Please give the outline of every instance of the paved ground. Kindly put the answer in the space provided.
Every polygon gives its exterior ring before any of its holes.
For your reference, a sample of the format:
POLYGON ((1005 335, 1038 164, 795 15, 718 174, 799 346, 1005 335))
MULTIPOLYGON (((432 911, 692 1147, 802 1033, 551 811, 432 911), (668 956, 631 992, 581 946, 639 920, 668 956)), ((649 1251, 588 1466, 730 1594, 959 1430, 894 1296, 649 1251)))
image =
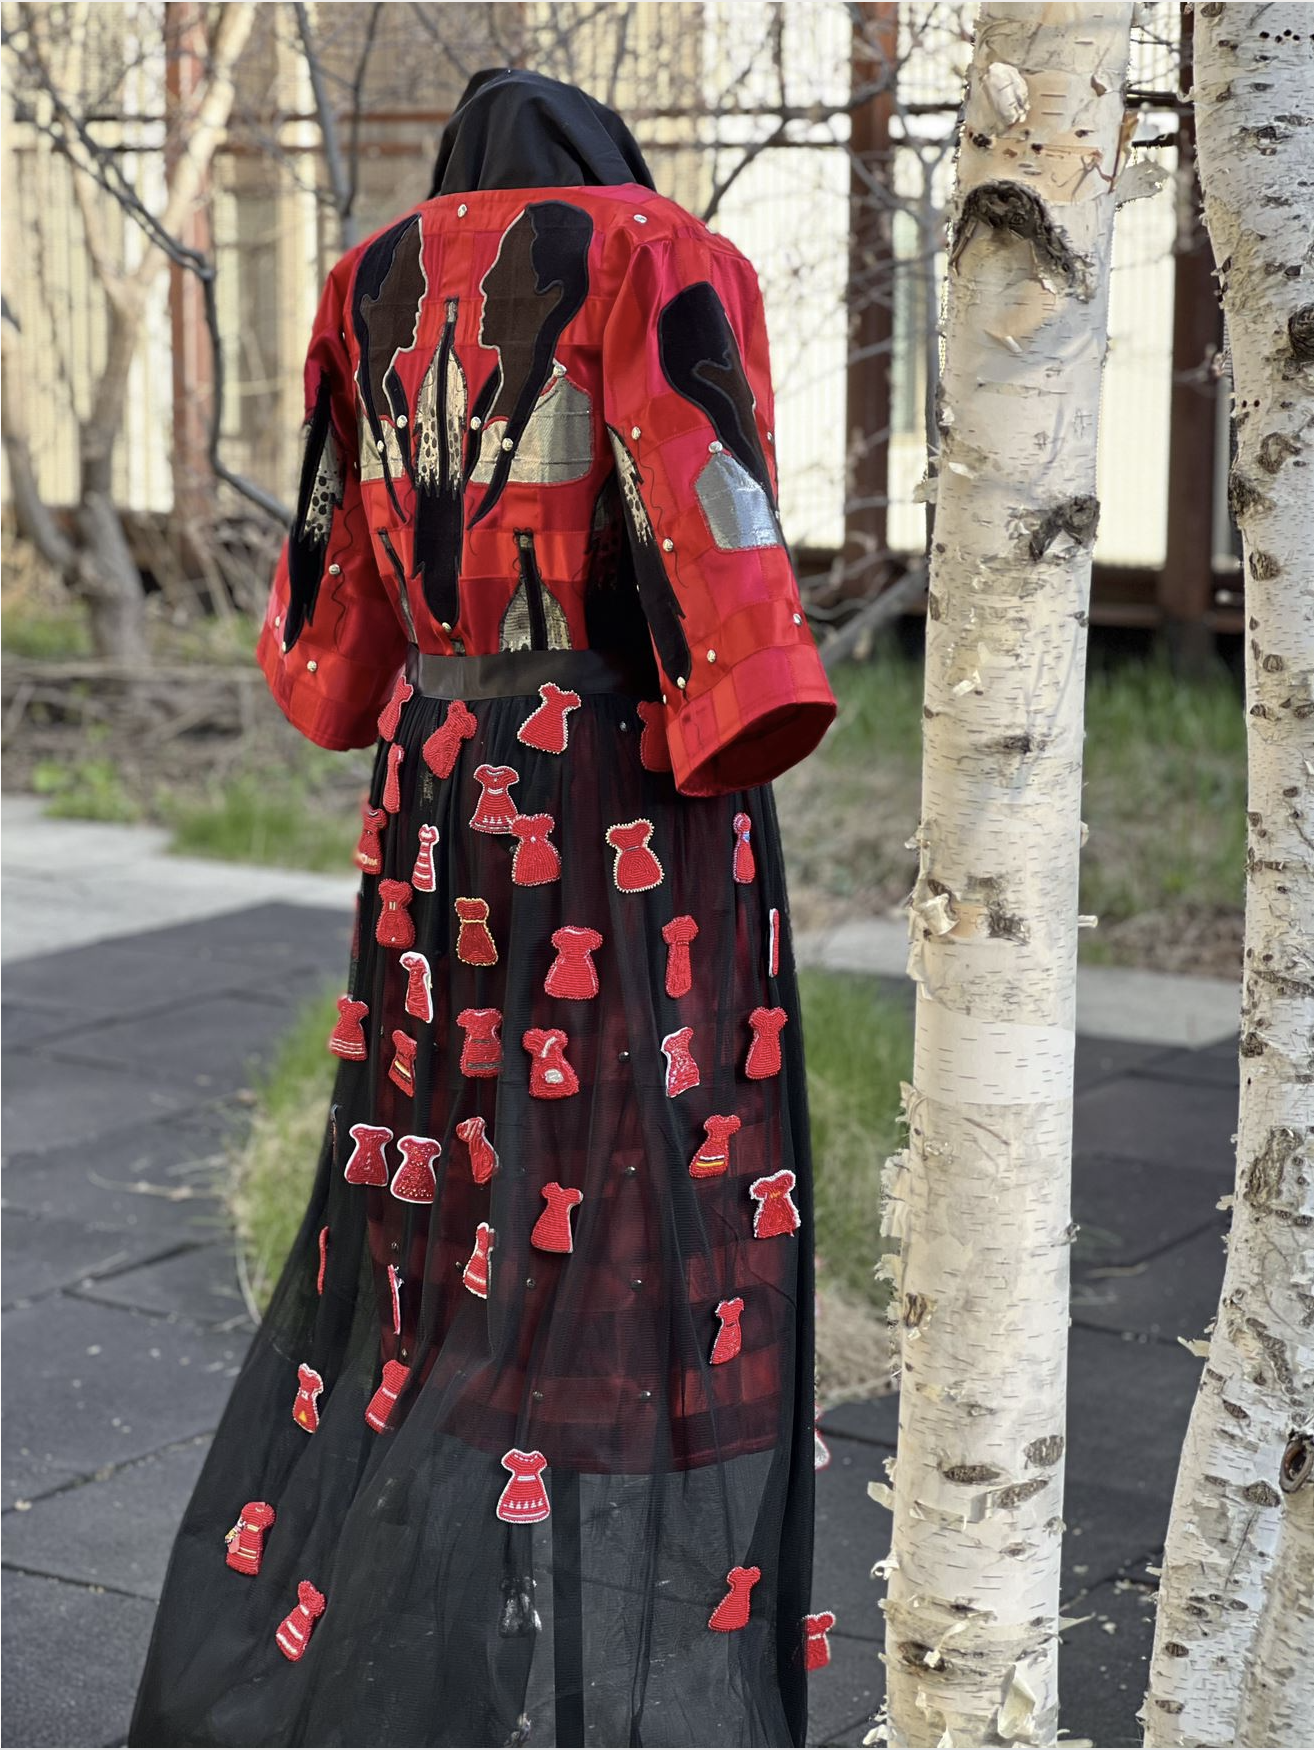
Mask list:
MULTIPOLYGON (((37 957, 49 936, 24 930, 7 903, 4 1035, 4 1511, 4 1741, 8 1746, 121 1743, 170 1538, 250 1330, 235 1283, 230 1240, 212 1192, 222 1138, 242 1119, 247 1066, 276 1040, 303 995, 342 973, 349 925, 336 887, 332 904, 250 903, 243 881, 196 877, 189 922, 124 937, 136 887, 159 892, 158 870, 122 865, 113 920, 95 926, 93 882, 69 917, 85 945, 37 957)), ((1066 1729, 1106 1747, 1134 1744, 1150 1633, 1147 1566, 1156 1560, 1197 1367, 1175 1339, 1200 1334, 1214 1309, 1222 1265, 1217 1199, 1230 1188, 1237 1063, 1231 1040, 1192 1050, 1083 1036, 1078 1052, 1075 1276, 1065 1581, 1069 1615, 1092 1619, 1067 1634, 1063 1671, 1066 1729)), ((816 1604, 838 1611, 832 1665, 813 1682, 813 1743, 858 1745, 880 1698, 878 1587, 867 1571, 885 1551, 889 1519, 865 1494, 893 1449, 897 1401, 832 1406, 823 1421, 834 1459, 819 1478, 816 1604)), ((293 897, 325 897, 312 881, 293 897)))

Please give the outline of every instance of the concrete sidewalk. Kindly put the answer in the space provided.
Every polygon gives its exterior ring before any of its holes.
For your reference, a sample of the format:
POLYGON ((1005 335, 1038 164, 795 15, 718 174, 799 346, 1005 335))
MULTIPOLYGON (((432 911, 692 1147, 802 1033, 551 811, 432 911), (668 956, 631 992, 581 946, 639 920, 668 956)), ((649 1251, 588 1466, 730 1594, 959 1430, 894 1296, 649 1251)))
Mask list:
MULTIPOLYGON (((192 909, 184 922, 127 935, 116 931, 143 892, 160 895, 165 865, 138 847, 116 865, 114 902, 98 910, 94 869, 82 870, 88 896, 69 907, 80 945, 50 952, 67 894, 60 862, 33 860, 31 884, 7 920, 4 1032, 5 1256, 4 1650, 8 1659, 3 1740, 12 1745, 94 1745, 121 1742, 172 1533, 251 1330, 235 1280, 231 1237, 214 1194, 224 1139, 243 1123, 249 1063, 266 1055, 308 993, 343 975, 351 920, 336 892, 331 907, 307 902, 316 888, 294 875, 296 901, 250 902, 240 884, 265 873, 215 866, 177 903, 192 909)), ((1175 1466, 1199 1367, 1175 1339, 1200 1335, 1214 1311, 1222 1268, 1220 1196, 1231 1189, 1237 1053, 1230 1038, 1199 1050, 1082 1036, 1077 1065, 1074 1285, 1064 1588, 1067 1615, 1092 1619, 1067 1634, 1062 1677, 1067 1731, 1105 1746, 1134 1745, 1151 1628, 1149 1567, 1161 1548, 1175 1466)), ((812 1682, 812 1743, 859 1745, 881 1696, 881 1589, 868 1572, 887 1547, 889 1518, 865 1493, 895 1446, 897 1399, 832 1406, 822 1418, 833 1461, 818 1477, 816 1606, 837 1611, 832 1664, 812 1682)))

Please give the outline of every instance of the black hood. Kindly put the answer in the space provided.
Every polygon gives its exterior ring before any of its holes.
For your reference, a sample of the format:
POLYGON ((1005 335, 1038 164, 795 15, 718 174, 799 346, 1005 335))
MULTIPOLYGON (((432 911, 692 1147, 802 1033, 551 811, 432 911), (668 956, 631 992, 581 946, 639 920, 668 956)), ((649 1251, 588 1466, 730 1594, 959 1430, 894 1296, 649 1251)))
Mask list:
POLYGON ((631 182, 653 189, 653 178, 629 129, 615 112, 574 86, 532 72, 494 67, 477 72, 470 80, 441 137, 429 197, 481 189, 610 185, 631 182))

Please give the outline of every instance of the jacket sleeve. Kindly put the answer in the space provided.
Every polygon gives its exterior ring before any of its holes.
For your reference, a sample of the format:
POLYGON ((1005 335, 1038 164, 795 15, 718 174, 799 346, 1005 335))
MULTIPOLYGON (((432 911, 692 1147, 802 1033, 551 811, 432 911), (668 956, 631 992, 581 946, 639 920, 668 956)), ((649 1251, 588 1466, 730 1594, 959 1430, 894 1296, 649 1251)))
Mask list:
POLYGON ((304 447, 295 518, 276 567, 255 656, 276 702, 296 728, 318 745, 336 750, 370 746, 377 737, 376 720, 405 657, 405 632, 379 575, 360 486, 352 373, 344 338, 344 304, 353 258, 348 256, 330 274, 320 302, 305 365, 304 447))
POLYGON ((801 607, 797 581, 780 526, 773 448, 772 390, 762 301, 754 269, 733 245, 709 232, 687 231, 637 246, 603 334, 604 403, 641 598, 662 678, 665 723, 675 783, 685 795, 713 795, 770 781, 813 750, 836 714, 836 704, 801 607))

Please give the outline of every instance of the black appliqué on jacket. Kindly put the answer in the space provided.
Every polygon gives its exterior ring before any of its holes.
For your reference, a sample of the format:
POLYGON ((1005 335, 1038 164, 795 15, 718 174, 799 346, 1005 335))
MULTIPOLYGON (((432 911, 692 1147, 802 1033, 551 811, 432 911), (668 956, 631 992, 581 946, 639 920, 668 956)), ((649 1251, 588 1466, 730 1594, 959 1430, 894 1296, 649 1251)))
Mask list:
POLYGON ((322 371, 319 379, 314 404, 304 430, 305 439, 296 512, 288 542, 289 601, 283 633, 283 650, 290 650, 313 615, 323 574, 326 553, 334 511, 343 505, 342 468, 331 420, 332 385, 328 371, 322 371))
POLYGON ((722 445, 750 474, 774 502, 770 475, 754 418, 754 398, 729 318, 713 285, 700 280, 682 289, 663 307, 658 320, 659 353, 664 374, 674 390, 705 413, 722 445))
POLYGON ((409 411, 396 365, 397 355, 413 348, 427 284, 422 258, 421 216, 413 213, 377 237, 361 254, 353 286, 352 321, 359 352, 357 381, 368 432, 380 456, 391 496, 400 513, 391 472, 387 466, 383 417, 385 412, 391 417, 396 444, 405 470, 411 473, 409 411))
POLYGON ((505 488, 518 443, 553 368, 555 348, 565 328, 582 307, 588 288, 588 253, 593 234, 593 220, 586 210, 566 202, 547 201, 529 204, 501 236, 496 257, 481 282, 483 305, 479 339, 498 352, 498 364, 480 396, 477 409, 483 428, 492 419, 505 419, 491 477, 469 522, 472 527, 493 509, 505 488), (523 323, 527 307, 536 317, 533 327, 523 323))
POLYGON ((452 626, 460 616, 459 586, 463 531, 465 473, 463 451, 468 399, 465 374, 453 347, 460 301, 454 296, 446 300, 443 334, 418 393, 414 429, 415 516, 412 575, 420 577, 427 609, 440 624, 452 626))
POLYGON ((689 646, 682 622, 683 611, 658 547, 641 491, 642 476, 637 463, 620 434, 610 424, 607 429, 614 456, 622 509, 629 534, 638 593, 658 657, 665 672, 676 681, 688 678, 691 665, 689 646))

